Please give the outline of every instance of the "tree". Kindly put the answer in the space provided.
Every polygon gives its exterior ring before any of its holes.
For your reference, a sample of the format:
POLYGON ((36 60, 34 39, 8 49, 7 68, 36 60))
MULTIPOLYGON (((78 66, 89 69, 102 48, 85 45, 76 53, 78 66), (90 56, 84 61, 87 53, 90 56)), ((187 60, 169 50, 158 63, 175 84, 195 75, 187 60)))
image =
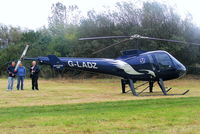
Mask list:
POLYGON ((51 10, 52 10, 52 14, 49 18, 48 21, 49 19, 49 28, 51 32, 55 35, 63 34, 64 32, 64 30, 66 22, 66 6, 59 2, 57 3, 52 5, 51 10))

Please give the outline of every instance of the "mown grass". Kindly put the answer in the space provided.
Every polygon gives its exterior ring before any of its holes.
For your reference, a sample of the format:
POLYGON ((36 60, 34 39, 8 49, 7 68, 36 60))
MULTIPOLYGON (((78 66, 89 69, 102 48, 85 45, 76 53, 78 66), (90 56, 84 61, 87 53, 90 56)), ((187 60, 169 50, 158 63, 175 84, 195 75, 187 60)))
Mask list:
MULTIPOLYGON (((123 100, 132 100, 145 99, 164 98, 181 97, 185 97, 200 96, 200 78, 191 77, 187 77, 183 79, 174 80, 165 82, 166 86, 174 88, 168 93, 181 93, 190 88, 190 92, 184 96, 162 96, 160 89, 156 86, 153 94, 147 93, 149 95, 157 95, 155 96, 143 96, 137 97, 133 96, 130 92, 126 94, 121 94, 121 90, 120 79, 85 79, 76 80, 70 79, 64 80, 66 79, 39 80, 40 91, 39 92, 31 90, 31 84, 30 80, 25 80, 25 91, 16 91, 16 89, 11 92, 6 92, 7 80, 5 79, 0 79, 0 107, 6 107, 25 106, 46 105, 69 104, 73 103, 96 102, 112 101, 123 100)), ((143 89, 139 89, 138 92, 143 89)))
POLYGON ((111 134, 122 133, 147 134, 151 133, 156 134, 167 134, 171 133, 176 134, 187 134, 191 133, 194 134, 198 134, 200 130, 200 117, 199 119, 200 111, 200 97, 191 97, 187 98, 181 98, 159 99, 135 100, 124 101, 110 102, 92 103, 80 104, 71 104, 48 106, 15 107, 5 108, 0 108, 0 133, 13 134, 20 134, 24 133, 35 134, 55 134, 78 133, 91 133, 102 134, 106 133, 111 134))
MULTIPOLYGON (((39 80, 40 87, 40 91, 32 91, 31 88, 30 80, 25 81, 25 91, 16 91, 16 89, 11 92, 6 91, 7 79, 0 79, 1 88, 0 93, 0 134, 45 134, 88 133, 101 134, 132 133, 144 134, 153 133, 161 134, 159 133, 187 134, 200 133, 200 96, 200 78, 198 77, 189 76, 185 78, 166 82, 167 87, 175 87, 169 93, 180 93, 185 91, 181 89, 190 89, 190 92, 184 96, 160 96, 162 94, 157 86, 155 88, 156 94, 145 93, 149 95, 157 95, 155 96, 142 96, 138 97, 132 96, 131 92, 126 94, 121 94, 121 90, 120 79, 82 79, 78 80, 66 79, 39 80)), ((139 88, 138 92, 142 90, 139 88)))

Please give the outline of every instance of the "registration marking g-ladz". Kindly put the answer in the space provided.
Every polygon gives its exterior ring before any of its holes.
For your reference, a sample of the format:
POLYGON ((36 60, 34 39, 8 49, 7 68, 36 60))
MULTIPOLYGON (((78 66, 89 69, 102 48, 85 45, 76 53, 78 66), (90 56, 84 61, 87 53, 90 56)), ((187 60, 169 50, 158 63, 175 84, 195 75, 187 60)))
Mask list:
POLYGON ((68 65, 71 67, 85 68, 92 69, 98 69, 97 64, 96 62, 87 62, 73 61, 68 61, 68 65))

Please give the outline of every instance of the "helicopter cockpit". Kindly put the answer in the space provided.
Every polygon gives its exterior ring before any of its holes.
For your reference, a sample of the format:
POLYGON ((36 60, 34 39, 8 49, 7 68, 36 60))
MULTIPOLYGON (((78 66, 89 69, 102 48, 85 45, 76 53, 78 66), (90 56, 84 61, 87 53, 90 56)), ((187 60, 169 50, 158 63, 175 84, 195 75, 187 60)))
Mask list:
POLYGON ((167 79, 172 78, 172 77, 177 78, 182 76, 186 73, 186 69, 184 65, 182 64, 175 58, 170 54, 165 51, 154 51, 151 55, 151 56, 147 56, 150 57, 152 56, 152 60, 151 58, 150 58, 150 62, 154 63, 153 64, 154 69, 153 67, 153 69, 157 71, 157 73, 158 73, 167 79))

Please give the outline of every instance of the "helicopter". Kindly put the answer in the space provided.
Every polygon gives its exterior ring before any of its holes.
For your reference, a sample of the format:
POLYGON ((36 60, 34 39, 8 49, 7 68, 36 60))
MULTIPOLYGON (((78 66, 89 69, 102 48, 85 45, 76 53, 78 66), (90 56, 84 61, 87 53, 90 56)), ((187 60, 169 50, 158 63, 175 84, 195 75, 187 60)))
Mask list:
MULTIPOLYGON (((169 53, 165 51, 161 50, 150 51, 138 50, 126 50, 121 52, 122 56, 114 59, 104 58, 82 58, 62 57, 58 57, 54 55, 49 55, 46 57, 41 57, 41 56, 33 58, 24 58, 24 60, 33 60, 37 61, 41 64, 49 65, 53 68, 58 70, 62 70, 65 68, 76 69, 80 70, 100 73, 112 75, 117 76, 121 78, 121 83, 122 93, 126 93, 131 91, 134 96, 138 96, 142 93, 147 89, 149 89, 149 92, 153 92, 153 88, 155 83, 157 82, 161 90, 164 95, 176 95, 167 93, 173 88, 165 88, 164 81, 176 79, 181 77, 185 75, 187 70, 185 66, 169 53), (141 86, 145 85, 145 83, 149 85, 144 89, 141 92, 137 93, 136 89, 141 86), (134 84, 138 81, 144 81, 144 83, 136 87, 134 84), (130 91, 126 91, 127 84, 130 88, 130 91)), ((98 53, 112 47, 134 39, 138 40, 141 39, 149 40, 164 41, 178 43, 197 45, 200 45, 200 44, 194 43, 175 40, 171 40, 158 38, 153 38, 136 34, 129 36, 113 36, 97 37, 81 38, 78 40, 89 40, 112 39, 125 39, 121 41, 108 46, 93 53, 93 54, 98 53)), ((186 91, 179 95, 184 95, 190 91, 186 89, 186 91)))

